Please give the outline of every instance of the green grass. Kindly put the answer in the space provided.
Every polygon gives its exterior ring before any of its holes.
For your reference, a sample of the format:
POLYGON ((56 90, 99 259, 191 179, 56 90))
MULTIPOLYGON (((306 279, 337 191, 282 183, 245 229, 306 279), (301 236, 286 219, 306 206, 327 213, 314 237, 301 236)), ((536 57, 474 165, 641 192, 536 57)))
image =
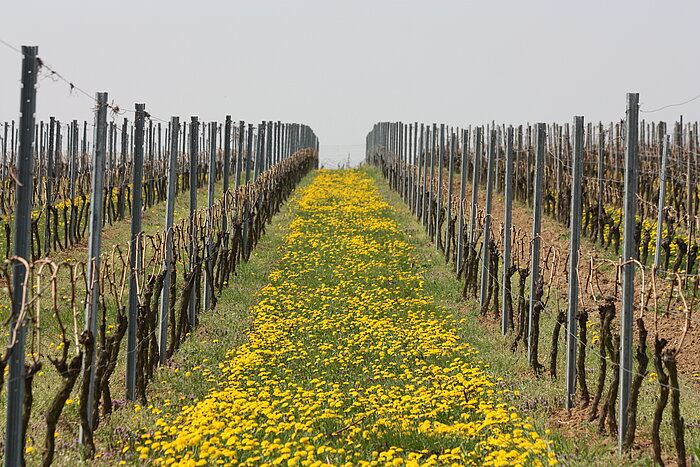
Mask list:
MULTIPOLYGON (((83 460, 79 446, 57 450, 54 465, 115 465, 122 461, 138 463, 132 447, 144 435, 152 432, 163 411, 177 412, 180 408, 206 396, 215 384, 210 379, 220 377, 219 362, 224 361, 227 352, 244 342, 251 323, 248 311, 258 300, 256 294, 267 282, 268 277, 280 255, 278 249, 282 246, 287 227, 292 218, 288 205, 284 205, 281 210, 273 219, 248 262, 240 263, 227 288, 223 290, 215 309, 201 314, 199 327, 181 346, 169 366, 158 369, 148 389, 149 404, 144 407, 137 403, 127 403, 123 400, 124 376, 123 363, 116 372, 113 395, 121 407, 103 421, 95 436, 97 455, 94 461, 83 460), (131 449, 123 452, 126 446, 131 449)), ((77 409, 74 414, 66 417, 60 429, 59 439, 75 445, 77 434, 77 409)), ((39 462, 40 444, 36 453, 29 458, 29 463, 39 462)), ((299 186, 303 186, 309 183, 311 176, 307 176, 299 186)), ((158 223, 159 215, 153 222, 158 223)))
MULTIPOLYGON (((451 265, 445 265, 444 256, 437 252, 434 245, 398 194, 392 191, 379 170, 373 167, 366 167, 367 172, 374 178, 383 196, 396 208, 396 219, 404 226, 417 250, 420 261, 419 267, 425 267, 425 286, 429 294, 433 295, 450 310, 467 318, 461 331, 463 339, 479 349, 483 359, 494 376, 503 378, 509 388, 522 394, 511 402, 531 417, 540 431, 551 428, 554 447, 564 465, 647 465, 651 463, 651 450, 649 432, 658 385, 647 378, 643 384, 639 402, 637 440, 642 439, 643 446, 622 457, 618 456, 616 439, 596 435, 597 420, 576 425, 567 421, 563 406, 565 390, 565 348, 564 331, 560 336, 557 368, 560 378, 553 381, 547 373, 537 378, 528 364, 521 344, 515 354, 510 351, 513 335, 501 336, 500 322, 491 317, 484 319, 478 316, 478 302, 472 299, 463 301, 461 297, 462 283, 457 281, 451 265)), ((700 394, 689 381, 681 381, 681 412, 687 422, 697 423, 700 418, 700 394)), ((552 332, 556 310, 542 313, 540 337, 540 362, 548 366, 552 332)), ((672 430, 667 422, 670 418, 670 405, 664 413, 661 438, 665 456, 670 460, 675 459, 672 430)), ((597 379, 599 359, 589 350, 586 362, 589 392, 594 393, 597 379)), ((688 454, 700 452, 700 431, 696 427, 686 429, 685 437, 688 454)), ((593 329, 597 329, 598 320, 597 311, 589 312, 589 320, 595 323, 593 329)), ((566 291, 562 289, 559 294, 565 307, 566 291)), ((590 346, 592 335, 589 327, 588 340, 590 346)), ((652 360, 647 371, 654 371, 652 360)), ((653 345, 651 332, 647 344, 653 345)))
MULTIPOLYGON (((73 446, 57 450, 55 465, 98 465, 139 462, 132 448, 142 436, 151 434, 163 412, 177 413, 179 408, 205 398, 222 374, 218 364, 226 359, 227 352, 245 342, 251 325, 249 310, 259 300, 255 293, 265 285, 280 256, 283 238, 294 214, 284 205, 248 262, 241 264, 229 287, 221 295, 217 309, 200 315, 200 326, 182 346, 169 367, 158 370, 149 388, 149 404, 145 407, 135 404, 126 404, 103 422, 96 436, 98 458, 94 461, 82 461, 79 448, 74 447, 77 430, 77 405, 67 406, 59 432, 59 441, 73 446)), ((398 195, 391 191, 377 168, 365 168, 377 183, 383 196, 396 208, 392 216, 403 227, 405 236, 415 248, 413 267, 424 275, 426 292, 459 318, 461 338, 478 349, 488 372, 505 380, 503 386, 522 394, 509 401, 532 419, 539 433, 551 428, 554 447, 564 465, 649 465, 649 449, 621 459, 616 453, 616 440, 595 435, 594 424, 585 423, 575 430, 556 421, 562 417, 563 379, 551 381, 548 376, 534 377, 521 350, 514 354, 509 350, 512 337, 502 337, 494 320, 477 317, 477 304, 471 300, 464 302, 461 298, 462 284, 457 281, 451 267, 447 265, 398 195)), ((446 442, 428 437, 404 437, 388 434, 385 443, 432 450, 446 442)), ((640 414, 650 414, 656 387, 655 383, 645 382, 640 401, 640 414)), ((700 418, 700 403, 682 394, 682 412, 687 421, 700 418)), ((144 229, 162 229, 162 204, 144 214, 144 229)), ((121 221, 106 234, 111 243, 129 241, 129 223, 121 221)), ((548 356, 552 324, 549 314, 542 317, 541 357, 548 356)), ((30 465, 39 462, 43 432, 34 433, 27 446, 35 445, 38 449, 27 457, 30 465)), ((688 429, 685 434, 689 455, 700 446, 697 429, 688 429)), ((119 399, 123 386, 123 368, 120 364, 112 389, 114 398, 119 399)), ((664 426, 662 437, 665 451, 672 459, 674 455, 669 426, 664 426)), ((178 197, 176 211, 186 217, 188 196, 178 197)), ((562 375, 564 341, 560 340, 558 370, 562 375)), ((589 389, 593 392, 597 371, 588 373, 589 389)), ((597 359, 589 352, 587 366, 597 369, 597 359)), ((199 191, 199 206, 206 200, 205 188, 199 191)), ((35 387, 35 393, 45 392, 52 384, 35 387)), ((342 429, 330 422, 323 430, 342 429)), ((302 186, 308 185, 312 179, 312 174, 304 179, 302 186)), ((642 437, 649 436, 643 425, 640 431, 642 437)), ((591 320, 598 321, 591 312, 591 320)))
MULTIPOLYGON (((57 356, 56 346, 60 341, 57 321, 51 317, 47 307, 42 314, 42 343, 41 348, 43 364, 42 370, 34 379, 33 387, 34 399, 32 406, 32 415, 28 429, 27 446, 36 448, 29 458, 38 463, 43 446, 45 429, 44 414, 54 396, 60 377, 51 363, 47 361, 46 356, 57 356)), ((61 465, 68 461, 72 462, 80 457, 80 446, 76 444, 79 423, 78 406, 77 402, 81 383, 80 377, 70 397, 75 402, 65 407, 58 426, 57 450, 64 443, 71 447, 65 448, 73 453, 64 461, 57 455, 54 465, 61 465)), ((105 226, 102 233, 102 254, 109 253, 113 245, 121 245, 122 251, 126 254, 131 233, 131 220, 129 218, 105 226)), ((116 369, 112 377, 110 386, 112 397, 120 403, 125 397, 126 337, 123 339, 116 369)), ((163 231, 166 203, 158 203, 143 211, 142 229, 145 234, 153 235, 163 231)), ((85 241, 72 247, 52 253, 51 259, 55 262, 78 260, 83 262, 87 256, 85 241)), ((189 191, 183 191, 177 197, 175 203, 175 223, 189 215, 189 191)), ((70 284, 67 272, 58 275, 58 289, 60 297, 70 296, 70 284)), ((206 184, 197 191, 198 208, 206 206, 208 194, 206 184)), ((6 402, 4 386, 3 395, 0 399, 0 424, 5 425, 6 402)), ((70 313, 70 304, 68 300, 59 299, 59 311, 63 316, 70 313)), ((77 306, 78 312, 78 329, 84 328, 82 300, 77 306)), ((108 320, 113 319, 115 312, 114 301, 107 301, 108 320)), ((215 188, 215 199, 220 199, 222 192, 222 183, 216 183, 215 188)), ((243 274, 250 266, 241 262, 238 274, 243 274)), ((203 343, 205 351, 209 351, 211 342, 215 337, 204 339, 209 345, 203 343)), ((3 295, 0 306, 8 307, 7 295, 3 295)), ((183 280, 182 274, 178 274, 178 288, 183 280)), ((224 302, 218 308, 226 305, 224 297, 231 296, 229 291, 222 298, 224 302)), ((202 377, 201 373, 195 373, 190 380, 202 377)), ((69 336, 72 331, 71 322, 64 317, 69 326, 69 336)), ((221 331, 209 329, 204 331, 215 334, 221 331)), ((78 287, 78 297, 84 291, 84 287, 78 287)), ((49 306, 47 297, 42 305, 49 306)), ((237 276, 232 276, 233 281, 239 280, 237 276)), ((240 295, 235 301, 242 301, 240 295)), ((154 381, 151 385, 159 384, 154 381)), ((101 436, 98 430, 97 437, 101 436)))
POLYGON ((469 346, 455 344, 454 326, 462 319, 425 296, 418 273, 427 277, 435 272, 429 259, 424 261, 405 241, 407 237, 393 220, 392 209, 376 198, 373 186, 363 174, 348 173, 337 175, 325 172, 299 203, 298 218, 284 256, 256 310, 255 329, 248 344, 225 361, 227 372, 218 391, 179 417, 167 417, 163 438, 158 439, 150 453, 144 440, 140 452, 143 456, 211 459, 212 454, 252 464, 277 460, 298 461, 297 449, 320 454, 306 457, 334 464, 395 457, 410 459, 412 455, 441 456, 439 460, 480 459, 499 450, 494 439, 502 435, 508 455, 546 456, 546 444, 533 438, 524 441, 516 428, 532 428, 518 420, 491 386, 493 380, 482 373, 482 365, 474 362, 469 346), (218 426, 241 427, 235 438, 222 434, 218 426), (508 445, 511 431, 519 446, 508 445), (484 421, 491 416, 493 424, 484 421))

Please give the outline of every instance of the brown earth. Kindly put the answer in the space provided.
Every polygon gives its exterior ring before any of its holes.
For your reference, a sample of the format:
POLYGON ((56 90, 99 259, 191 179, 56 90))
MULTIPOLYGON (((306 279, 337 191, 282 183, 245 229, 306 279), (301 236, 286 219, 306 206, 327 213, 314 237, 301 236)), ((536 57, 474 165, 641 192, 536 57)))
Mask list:
MULTIPOLYGON (((656 328, 659 338, 667 338, 670 348, 675 348, 682 342, 682 350, 677 354, 678 370, 696 389, 700 389, 700 321, 693 317, 696 299, 686 295, 690 312, 686 337, 682 338, 686 325, 686 318, 682 309, 678 309, 681 303, 676 296, 669 313, 657 313, 655 322, 652 309, 646 308, 643 315, 648 332, 647 345, 652 349, 656 328)), ((541 273, 549 286, 550 293, 545 292, 546 308, 543 318, 555 319, 558 310, 567 308, 568 277, 569 228, 549 215, 543 213, 541 228, 541 273)), ((597 302, 608 296, 617 297, 617 318, 612 324, 619 329, 620 295, 615 268, 612 262, 615 255, 612 245, 608 250, 582 236, 579 261, 580 293, 580 306, 587 308, 596 329, 598 325, 597 312, 597 302), (592 258, 594 267, 592 272, 590 265, 592 258)), ((515 232, 513 258, 529 264, 532 233, 532 209, 520 201, 513 201, 512 221, 515 232)), ((499 250, 502 251, 502 238, 504 215, 504 194, 494 190, 492 206, 492 221, 493 231, 498 237, 499 250)), ((658 277, 656 284, 659 308, 666 308, 671 281, 658 277)), ((641 304, 642 292, 642 275, 638 267, 635 274, 635 303, 641 304)), ((482 221, 477 223, 479 227, 483 224, 486 193, 483 186, 479 190, 478 204, 482 221)), ((453 185, 453 211, 458 210, 458 199, 460 187, 460 177, 456 176, 453 185)), ((471 183, 467 183, 464 209, 468 227, 469 207, 471 200, 471 183)), ((647 268, 644 275, 644 294, 650 295, 650 272, 647 268)), ((653 307, 653 297, 648 297, 648 306, 653 307)), ((635 305, 635 316, 639 315, 640 305, 635 305)), ((444 180, 443 190, 447 193, 448 181, 444 180)), ((653 362, 650 362, 649 371, 653 371, 653 362)), ((637 339, 636 324, 633 336, 637 339)))

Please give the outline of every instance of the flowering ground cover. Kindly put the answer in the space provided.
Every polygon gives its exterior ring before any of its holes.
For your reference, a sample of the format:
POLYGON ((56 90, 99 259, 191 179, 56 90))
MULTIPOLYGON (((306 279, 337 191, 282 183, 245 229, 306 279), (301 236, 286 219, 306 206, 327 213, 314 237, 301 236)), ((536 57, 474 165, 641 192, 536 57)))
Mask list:
POLYGON ((416 272, 414 251, 392 215, 392 208, 382 200, 373 181, 362 171, 320 171, 314 181, 294 199, 296 219, 291 224, 284 255, 252 311, 253 323, 246 343, 230 351, 210 394, 200 401, 158 421, 158 430, 137 448, 142 458, 161 464, 204 465, 504 465, 509 464, 538 465, 556 462, 548 444, 506 401, 503 385, 497 385, 477 360, 476 351, 458 336, 459 317, 453 316, 424 293, 422 277, 416 272))

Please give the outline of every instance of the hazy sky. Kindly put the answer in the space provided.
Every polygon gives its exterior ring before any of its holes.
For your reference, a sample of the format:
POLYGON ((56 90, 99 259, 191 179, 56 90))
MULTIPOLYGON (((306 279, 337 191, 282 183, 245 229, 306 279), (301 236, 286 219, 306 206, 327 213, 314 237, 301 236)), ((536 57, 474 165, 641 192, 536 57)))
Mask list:
MULTIPOLYGON (((23 1, 4 2, 0 19, 0 39, 15 45, 38 45, 41 58, 87 92, 106 91, 120 107, 132 109, 135 102, 144 102, 148 111, 161 118, 198 116, 205 121, 222 120, 226 114, 249 121, 274 120, 303 122, 315 129, 325 151, 343 156, 350 151, 357 160, 366 134, 377 120, 443 122, 459 126, 495 120, 499 122, 570 121, 573 115, 584 115, 587 120, 614 120, 623 117, 626 91, 639 92, 642 109, 652 109, 700 95, 700 1, 678 1, 368 1, 180 1, 23 1)), ((92 120, 91 102, 82 95, 70 95, 68 85, 43 78, 38 91, 38 118, 92 120)), ((0 121, 18 117, 20 56, 0 44, 0 121)), ((674 119, 682 113, 687 120, 700 119, 700 99, 686 105, 640 116, 647 119, 674 119)))

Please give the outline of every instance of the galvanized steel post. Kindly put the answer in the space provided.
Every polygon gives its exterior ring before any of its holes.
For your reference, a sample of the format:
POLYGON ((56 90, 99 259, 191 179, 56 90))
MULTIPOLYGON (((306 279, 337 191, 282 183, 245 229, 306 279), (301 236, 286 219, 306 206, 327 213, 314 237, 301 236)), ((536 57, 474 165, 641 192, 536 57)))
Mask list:
MULTIPOLYGON (((128 146, 128 122, 126 118, 124 118, 122 126, 121 143, 121 158, 120 163, 122 167, 126 165, 128 146)), ((118 214, 120 219, 125 218, 124 183, 122 179, 119 187, 118 208, 118 214)))
POLYGON ((598 186, 598 214, 597 218, 598 230, 597 234, 600 244, 603 245, 604 239, 604 225, 603 221, 604 199, 604 139, 605 137, 602 122, 599 127, 598 144, 598 166, 597 170, 598 186))
POLYGON ((434 178, 435 180, 436 144, 436 124, 432 124, 432 129, 428 129, 430 136, 430 164, 429 187, 427 224, 429 235, 432 237, 434 226, 433 214, 434 210, 434 200, 435 196, 434 192, 435 188, 434 178))
POLYGON ((252 159, 253 137, 253 124, 249 124, 247 134, 246 168, 245 175, 245 188, 246 198, 244 207, 242 237, 242 251, 244 259, 248 259, 249 252, 248 237, 249 221, 250 223, 249 214, 250 206, 248 197, 250 194, 250 180, 252 159))
MULTIPOLYGON (((100 294, 99 281, 101 238, 104 191, 104 175, 106 152, 107 111, 108 93, 96 93, 96 100, 94 146, 90 210, 89 214, 88 267, 87 281, 88 289, 88 297, 85 310, 85 328, 90 334, 94 342, 97 343, 97 318, 99 307, 99 298, 100 294)), ((96 357, 97 352, 93 352, 91 362, 83 361, 83 377, 88 379, 88 395, 87 426, 81 426, 80 435, 81 444, 86 441, 85 429, 92 431, 94 426, 93 411, 92 409, 95 403, 95 383, 94 385, 96 357)))
POLYGON ((531 254, 530 297, 529 305, 527 341, 528 347, 527 355, 529 363, 533 361, 533 339, 532 332, 534 308, 537 304, 535 299, 537 286, 539 279, 540 262, 542 203, 542 198, 544 171, 544 159, 546 139, 546 127, 544 123, 538 123, 536 126, 536 138, 535 171, 533 205, 533 224, 531 254))
POLYGON ((469 240, 472 244, 475 240, 476 217, 478 202, 478 189, 480 174, 480 163, 482 148, 482 133, 483 129, 481 127, 477 127, 475 137, 475 149, 473 167, 472 182, 471 205, 469 232, 469 240))
MULTIPOLYGON (((197 235, 197 221, 196 217, 197 203, 198 167, 198 148, 199 124, 197 116, 192 116, 190 126, 190 172, 189 176, 190 206, 190 218, 191 240, 189 248, 189 256, 190 266, 194 274, 196 265, 197 235)), ((197 299, 195 291, 196 284, 190 296, 190 301, 188 311, 188 319, 190 327, 194 328, 196 324, 196 305, 197 299)))
POLYGON ((578 270, 582 208, 581 192, 582 188, 581 184, 584 152, 583 146, 584 118, 577 115, 574 119, 573 164, 572 171, 570 226, 569 276, 568 281, 567 339, 566 364, 566 394, 565 403, 568 410, 574 406, 576 374, 576 348, 578 332, 577 325, 579 282, 578 270))
POLYGON ((2 167, 0 169, 2 177, 2 182, 4 183, 7 173, 7 162, 8 130, 9 125, 6 121, 4 124, 3 151, 2 167))
POLYGON ((213 215, 212 210, 214 202, 215 179, 217 144, 216 135, 218 126, 216 122, 211 122, 209 126, 210 138, 208 185, 207 218, 207 237, 206 252, 207 256, 205 264, 206 270, 204 277, 204 310, 211 309, 213 286, 213 273, 212 256, 213 250, 212 246, 213 238, 213 215))
POLYGON ((239 121, 238 136, 237 154, 236 161, 235 184, 236 190, 240 186, 242 169, 243 151, 245 132, 245 121, 239 121))
POLYGON ((412 204, 414 215, 420 219, 419 202, 419 192, 420 188, 422 164, 420 148, 420 141, 418 135, 418 123, 414 121, 413 138, 413 144, 415 172, 413 191, 413 202, 412 204))
POLYGON ((632 377, 632 361, 634 298, 634 278, 636 265, 633 261, 636 257, 638 252, 634 234, 636 225, 638 162, 638 127, 639 97, 638 93, 627 93, 627 108, 625 148, 624 209, 624 234, 622 277, 622 307, 621 314, 619 386, 620 398, 618 417, 619 417, 618 434, 618 450, 622 452, 624 439, 627 432, 627 415, 632 377))
POLYGON ((468 147, 468 134, 466 129, 462 131, 461 167, 460 191, 459 198, 459 218, 457 236, 457 242, 456 271, 461 271, 463 259, 464 241, 464 205, 466 193, 466 182, 468 173, 467 169, 468 147))
POLYGON ((430 160, 427 148, 428 144, 428 129, 421 123, 421 149, 423 160, 423 174, 421 182, 422 183, 421 190, 421 215, 422 223, 426 229, 427 227, 428 217, 427 217, 429 197, 428 196, 429 190, 427 182, 428 172, 428 165, 430 160))
POLYGON ((440 220, 442 208, 443 188, 442 184, 443 166, 444 153, 445 135, 445 125, 440 123, 440 138, 438 152, 438 176, 436 209, 435 222, 435 245, 438 250, 445 247, 442 243, 442 233, 440 227, 440 220))
POLYGON ((69 145, 70 188, 70 205, 69 228, 69 236, 71 245, 77 241, 77 228, 76 224, 77 206, 75 205, 77 172, 78 154, 77 148, 78 142, 78 124, 77 120, 73 120, 70 133, 72 137, 72 144, 69 145))
MULTIPOLYGON (((33 156, 34 132, 36 105, 36 86, 38 67, 37 53, 39 47, 31 46, 23 46, 21 102, 20 106, 19 155, 16 159, 18 178, 16 185, 16 193, 13 242, 14 256, 30 262, 31 217, 33 186, 33 156)), ((25 348, 26 331, 25 324, 26 318, 22 310, 25 294, 25 279, 29 273, 24 263, 15 260, 12 264, 13 269, 12 280, 12 311, 9 328, 10 337, 8 367, 9 375, 7 390, 6 425, 4 457, 4 466, 9 467, 23 465, 24 448, 23 425, 23 407, 25 376, 25 348)))
POLYGON ((489 269, 490 257, 491 225, 491 218, 495 162, 496 130, 491 127, 488 149, 487 181, 485 207, 484 230, 482 248, 482 260, 480 284, 480 306, 484 307, 487 295, 488 279, 490 275, 489 269))
POLYGON ((653 266, 654 271, 658 270, 660 263, 661 245, 664 219, 665 215, 666 181, 667 181, 667 168, 669 153, 670 138, 669 135, 665 135, 663 141, 661 169, 660 170, 660 190, 658 204, 657 224, 656 235, 655 250, 653 266))
POLYGON ((514 164, 513 145, 513 126, 508 126, 506 133, 506 151, 505 184, 503 247, 504 252, 503 257, 502 316, 501 329, 503 335, 507 334, 511 322, 512 308, 509 308, 506 298, 508 291, 506 285, 509 280, 508 270, 511 266, 511 250, 512 220, 513 186, 513 168, 514 164))
MULTIPOLYGON (((229 190, 229 185, 231 158, 231 127, 232 123, 231 116, 227 115, 225 120, 223 140, 224 145, 223 162, 223 197, 226 207, 228 207, 227 202, 228 198, 227 194, 229 190)), ((228 223, 227 225, 228 216, 225 212, 222 221, 222 230, 225 234, 228 229, 228 223)))
POLYGON ((54 135, 55 135, 55 117, 50 117, 49 130, 46 180, 46 193, 45 208, 46 216, 44 233, 46 257, 48 256, 51 246, 51 212, 53 205, 52 201, 53 197, 52 189, 54 173, 55 143, 54 135))
POLYGON ((452 228, 451 230, 452 221, 451 223, 452 211, 452 193, 454 181, 455 148, 455 133, 452 131, 450 141, 450 157, 448 169, 449 170, 448 187, 446 217, 446 233, 445 258, 448 263, 450 261, 451 251, 451 236, 452 228))
POLYGON ((159 350, 159 361, 160 365, 165 364, 167 355, 167 342, 168 326, 170 303, 170 291, 172 279, 172 272, 175 265, 173 263, 173 248, 174 234, 173 230, 174 216, 174 206, 176 195, 177 180, 178 180, 177 162, 179 127, 179 117, 172 117, 170 125, 170 146, 168 168, 168 189, 166 203, 166 209, 164 230, 165 234, 165 255, 163 267, 165 272, 161 297, 159 323, 159 334, 158 338, 159 350))
POLYGON ((143 205, 142 198, 143 186, 144 156, 145 104, 135 104, 135 120, 134 153, 132 173, 132 192, 130 254, 130 281, 128 303, 127 357, 126 376, 126 400, 135 400, 136 370, 137 328, 139 304, 138 289, 138 282, 141 271, 141 263, 140 250, 142 229, 141 225, 143 205))

